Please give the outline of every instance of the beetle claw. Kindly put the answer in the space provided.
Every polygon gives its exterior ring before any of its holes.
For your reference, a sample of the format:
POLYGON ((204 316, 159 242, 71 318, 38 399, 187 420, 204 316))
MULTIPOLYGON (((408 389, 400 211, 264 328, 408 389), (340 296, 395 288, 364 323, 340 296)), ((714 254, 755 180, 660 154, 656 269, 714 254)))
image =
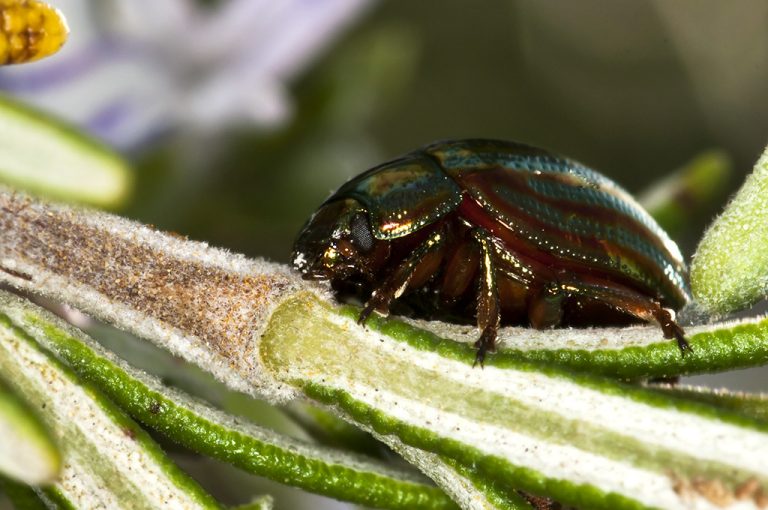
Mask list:
POLYGON ((390 299, 386 297, 381 290, 377 290, 371 296, 361 312, 357 322, 360 325, 364 325, 367 320, 375 309, 384 315, 388 315, 389 309, 389 303, 390 299))
POLYGON ((486 351, 482 346, 477 350, 475 360, 473 363, 473 368, 475 368, 479 363, 482 369, 483 367, 484 369, 484 362, 486 351))
POLYGON ((674 334, 679 348, 681 352, 681 356, 685 357, 688 354, 692 354, 694 351, 692 347, 682 333, 680 330, 680 334, 674 334))
POLYGON ((473 364, 473 368, 479 363, 482 369, 484 367, 484 362, 487 352, 495 352, 495 342, 497 334, 497 328, 493 326, 487 326, 483 331, 480 338, 475 342, 474 346, 477 350, 475 360, 473 364))
POLYGON ((688 353, 693 353, 693 349, 686 338, 683 330, 664 309, 664 315, 660 321, 665 338, 672 338, 676 339, 682 357, 685 357, 688 353))
POLYGON ((358 325, 364 325, 367 320, 373 311, 374 307, 370 303, 364 307, 359 316, 357 322, 358 325))
POLYGON ((684 357, 688 354, 693 353, 693 349, 686 338, 683 329, 669 316, 668 319, 661 323, 665 338, 674 338, 677 342, 682 357, 684 357))

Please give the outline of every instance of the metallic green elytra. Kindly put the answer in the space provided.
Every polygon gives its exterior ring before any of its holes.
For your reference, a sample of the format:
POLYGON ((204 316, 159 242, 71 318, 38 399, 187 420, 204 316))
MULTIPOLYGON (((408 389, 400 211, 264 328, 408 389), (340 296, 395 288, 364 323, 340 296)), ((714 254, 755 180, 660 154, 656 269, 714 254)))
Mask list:
POLYGON ((374 309, 386 314, 396 303, 409 313, 455 321, 474 320, 480 329, 477 358, 482 364, 486 351, 493 350, 498 329, 501 324, 527 324, 539 328, 573 325, 625 324, 634 321, 657 321, 666 338, 676 338, 682 352, 690 349, 672 314, 690 300, 686 266, 678 247, 630 195, 608 178, 578 163, 537 148, 513 142, 477 139, 438 142, 366 171, 341 186, 307 222, 294 244, 293 265, 307 278, 330 280, 336 291, 355 294, 367 302, 359 320, 363 322, 374 309))

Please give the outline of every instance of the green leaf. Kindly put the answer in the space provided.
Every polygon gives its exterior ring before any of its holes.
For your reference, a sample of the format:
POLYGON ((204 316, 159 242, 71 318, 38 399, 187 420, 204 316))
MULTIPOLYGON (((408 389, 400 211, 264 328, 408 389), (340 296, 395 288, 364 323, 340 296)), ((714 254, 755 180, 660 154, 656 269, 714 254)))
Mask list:
MULTIPOLYGON (((643 379, 713 372, 738 368, 760 366, 768 362, 768 318, 758 317, 749 319, 686 328, 686 334, 694 352, 682 356, 675 341, 664 338, 658 326, 653 325, 618 328, 606 328, 538 330, 522 327, 504 327, 499 332, 497 352, 489 357, 488 363, 500 368, 516 365, 520 360, 564 367, 571 370, 623 379, 643 379)), ((395 338, 406 339, 426 350, 433 350, 444 356, 469 363, 474 360, 476 352, 472 345, 477 338, 477 328, 432 321, 405 321, 398 317, 384 318, 374 315, 367 321, 367 325, 395 338)), ((359 316, 359 309, 352 307, 342 307, 342 313, 353 320, 359 316)))
POLYGON ((18 510, 49 510, 49 508, 41 499, 34 489, 27 485, 8 479, 0 477, 0 489, 12 503, 14 508, 18 510))
POLYGON ((732 161, 723 151, 711 150, 698 155, 679 169, 638 196, 638 200, 669 235, 675 238, 684 233, 691 219, 695 219, 708 212, 711 206, 723 197, 727 182, 732 172, 732 161))
POLYGON ((27 484, 43 484, 52 482, 58 474, 61 466, 61 459, 59 451, 47 427, 42 423, 37 414, 4 383, 0 380, 0 439, 0 474, 27 484))
POLYGON ((757 394, 732 391, 725 389, 713 389, 699 386, 671 385, 654 385, 653 388, 661 392, 683 396, 687 398, 715 405, 721 408, 731 410, 760 422, 768 424, 768 394, 757 394))
POLYGON ((123 507, 151 509, 175 505, 191 508, 220 508, 216 502, 173 464, 142 429, 90 385, 84 384, 66 367, 38 345, 24 330, 13 323, 6 314, 0 314, 0 370, 31 405, 35 407, 59 440, 64 462, 61 474, 54 484, 44 489, 44 495, 58 504, 72 508, 123 507))
POLYGON ((0 310, 17 326, 23 329, 37 341, 73 368, 83 379, 96 385, 112 400, 137 419, 177 442, 195 451, 230 463, 249 472, 324 495, 378 508, 405 509, 415 508, 439 510, 456 508, 450 499, 420 477, 362 457, 292 439, 225 414, 172 388, 165 387, 155 378, 132 369, 103 349, 90 338, 40 309, 15 297, 0 293, 0 310))
POLYGON ((295 420, 311 437, 319 442, 333 447, 342 448, 373 456, 380 456, 384 447, 369 434, 341 419, 336 415, 326 410, 304 402, 293 402, 285 408, 285 412, 295 420))
POLYGON ((705 233, 694 255, 691 267, 691 284, 694 297, 703 309, 712 314, 725 314, 744 309, 764 298, 768 293, 768 210, 768 147, 756 164, 752 173, 721 215, 713 223, 705 233))
MULTIPOLYGON (((253 367, 252 343, 268 320, 274 305, 300 288, 315 291, 319 288, 300 279, 285 266, 254 260, 167 235, 114 216, 37 201, 23 195, 0 191, 0 281, 62 301, 148 340, 200 366, 234 389, 284 400, 292 393, 274 385, 269 375, 253 367)), ((493 358, 496 364, 507 358, 540 361, 625 378, 670 376, 760 365, 768 361, 768 320, 756 318, 748 321, 685 328, 695 352, 683 358, 674 342, 663 338, 658 326, 535 331, 529 328, 502 328, 499 334, 499 351, 493 358)), ((469 359, 475 356, 469 344, 477 340, 477 328, 431 321, 383 320, 372 317, 369 324, 379 323, 392 335, 407 334, 436 349, 469 359), (414 326, 427 331, 413 332, 414 326)), ((360 311, 347 309, 350 317, 360 311)))
POLYGON ((466 510, 530 510, 530 506, 520 495, 506 487, 501 487, 489 480, 470 466, 465 466, 452 459, 406 445, 395 436, 378 434, 372 430, 372 434, 402 456, 407 461, 428 475, 456 501, 460 507, 466 510))
POLYGON ((408 445, 451 458, 498 485, 549 497, 576 507, 611 510, 648 508, 685 509, 695 505, 712 505, 715 493, 733 501, 755 484, 757 488, 745 502, 745 508, 757 508, 760 488, 768 488, 768 426, 724 410, 615 381, 510 359, 499 365, 488 363, 484 369, 472 366, 472 359, 459 358, 405 335, 396 339, 375 330, 375 323, 368 332, 309 293, 285 301, 274 313, 261 343, 261 358, 275 377, 382 435, 393 434, 408 445))
POLYGON ((119 207, 127 198, 132 188, 132 175, 126 163, 117 153, 62 121, 50 117, 7 96, 0 95, 0 182, 5 182, 19 188, 72 202, 79 202, 107 208, 119 207))

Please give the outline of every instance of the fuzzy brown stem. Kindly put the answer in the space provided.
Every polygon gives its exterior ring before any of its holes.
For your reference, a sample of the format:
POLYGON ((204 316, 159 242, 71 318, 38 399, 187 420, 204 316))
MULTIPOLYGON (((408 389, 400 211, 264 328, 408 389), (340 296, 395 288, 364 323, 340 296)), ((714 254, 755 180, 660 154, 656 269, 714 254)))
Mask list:
POLYGON ((72 207, 45 203, 7 190, 0 190, 0 280, 20 289, 41 294, 72 305, 98 318, 152 340, 213 372, 226 382, 245 390, 259 378, 255 349, 261 329, 272 309, 302 283, 281 266, 236 255, 110 215, 72 207))

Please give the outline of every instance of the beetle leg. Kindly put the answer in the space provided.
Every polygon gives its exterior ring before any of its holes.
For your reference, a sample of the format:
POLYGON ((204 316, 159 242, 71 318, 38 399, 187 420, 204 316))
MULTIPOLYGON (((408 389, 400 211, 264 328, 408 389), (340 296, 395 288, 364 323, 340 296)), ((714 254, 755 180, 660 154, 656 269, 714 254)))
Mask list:
POLYGON ((676 340, 682 355, 692 352, 692 348, 686 339, 683 329, 676 323, 670 310, 662 307, 659 301, 623 286, 607 285, 579 278, 575 278, 568 282, 561 282, 562 289, 570 295, 582 296, 588 299, 593 299, 607 304, 647 322, 655 321, 660 325, 665 338, 676 340))
POLYGON ((450 305, 454 303, 467 292, 469 288, 474 281, 479 267, 479 260, 480 252, 476 242, 472 239, 460 243, 450 251, 452 252, 447 258, 446 263, 443 269, 443 279, 440 286, 440 294, 443 301, 446 305, 450 305))
POLYGON ((654 307, 653 314, 654 317, 661 326, 665 338, 673 338, 676 340, 682 356, 693 351, 685 336, 683 329, 676 323, 670 311, 664 308, 656 301, 651 301, 654 307))
POLYGON ((483 366, 486 353, 495 351, 495 343, 500 323, 500 309, 496 279, 496 268, 494 262, 495 251, 489 233, 482 229, 476 229, 472 231, 472 235, 480 246, 480 281, 477 300, 477 325, 482 332, 480 338, 475 344, 477 351, 474 365, 478 363, 483 366))
POLYGON ((528 304, 528 318, 531 326, 537 329, 545 329, 555 327, 560 325, 563 315, 563 303, 565 295, 562 291, 559 284, 553 282, 546 285, 533 295, 528 304))
POLYGON ((445 242, 444 227, 439 227, 428 236, 404 261, 399 264, 395 270, 386 277, 380 286, 375 289, 362 311, 358 319, 358 324, 363 324, 374 310, 379 310, 385 313, 388 311, 390 303, 401 296, 415 277, 421 282, 425 281, 436 272, 442 259, 445 242))

